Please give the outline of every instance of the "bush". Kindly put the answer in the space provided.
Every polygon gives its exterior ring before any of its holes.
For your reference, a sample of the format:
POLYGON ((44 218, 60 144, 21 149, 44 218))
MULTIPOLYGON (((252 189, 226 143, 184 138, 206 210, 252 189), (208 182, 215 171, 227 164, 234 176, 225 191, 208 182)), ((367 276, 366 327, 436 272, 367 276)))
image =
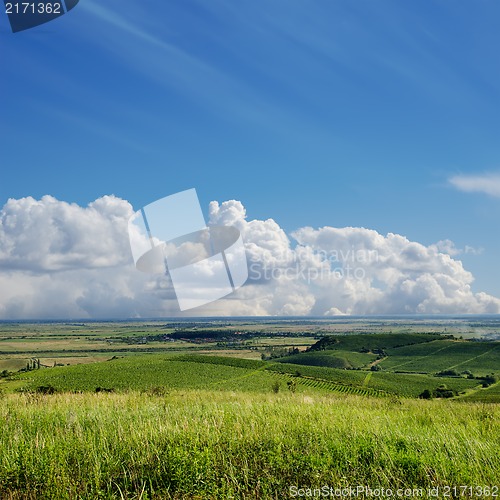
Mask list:
POLYGON ((433 393, 429 389, 425 389, 419 396, 420 399, 432 399, 433 397, 433 393))
POLYGON ((457 391, 450 389, 445 385, 441 385, 441 386, 431 391, 430 389, 425 389, 419 396, 420 399, 447 398, 455 397, 458 394, 457 391))
POLYGON ((36 393, 43 394, 54 394, 58 391, 51 385, 43 386, 42 384, 42 386, 38 386, 35 390, 36 393))
POLYGON ((456 377, 460 376, 460 372, 459 374, 456 370, 444 370, 439 372, 435 375, 440 376, 449 376, 456 377))
POLYGON ((483 382, 482 381, 482 386, 485 388, 496 383, 498 381, 498 377, 497 376, 493 374, 490 374, 482 378, 483 382))

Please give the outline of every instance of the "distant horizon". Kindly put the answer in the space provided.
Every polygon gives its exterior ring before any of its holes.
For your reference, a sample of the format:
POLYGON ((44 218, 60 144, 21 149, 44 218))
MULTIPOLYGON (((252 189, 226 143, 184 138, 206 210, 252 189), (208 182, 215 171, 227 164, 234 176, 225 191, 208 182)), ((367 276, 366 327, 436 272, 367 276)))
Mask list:
POLYGON ((326 322, 336 322, 354 320, 373 319, 388 320, 392 319, 399 320, 411 319, 415 320, 450 319, 462 320, 482 318, 489 319, 500 319, 500 314, 463 314, 459 315, 439 314, 425 314, 420 315, 416 314, 397 314, 393 315, 344 315, 324 317, 325 316, 192 316, 188 317, 182 316, 139 318, 75 318, 63 319, 65 318, 45 319, 41 318, 35 319, 0 319, 0 323, 83 323, 136 322, 159 321, 179 322, 216 321, 242 320, 255 321, 302 321, 306 320, 326 322))

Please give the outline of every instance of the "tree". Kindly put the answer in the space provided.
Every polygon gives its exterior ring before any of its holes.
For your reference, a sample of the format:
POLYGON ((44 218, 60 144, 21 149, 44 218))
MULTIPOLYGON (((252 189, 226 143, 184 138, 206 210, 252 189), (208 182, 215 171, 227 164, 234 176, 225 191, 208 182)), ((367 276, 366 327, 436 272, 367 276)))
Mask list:
POLYGON ((429 389, 425 389, 419 396, 420 399, 431 399, 433 398, 433 394, 429 389))

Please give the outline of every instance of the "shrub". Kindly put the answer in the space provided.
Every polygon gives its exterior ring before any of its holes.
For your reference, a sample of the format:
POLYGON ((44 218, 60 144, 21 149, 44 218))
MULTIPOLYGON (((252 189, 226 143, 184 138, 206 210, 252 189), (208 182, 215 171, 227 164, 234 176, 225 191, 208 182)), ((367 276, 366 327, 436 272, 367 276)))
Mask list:
POLYGON ((439 372, 435 375, 440 376, 449 376, 456 377, 460 376, 460 372, 459 374, 456 370, 444 370, 439 372))
POLYGON ((420 399, 432 399, 433 397, 433 393, 429 389, 425 389, 419 396, 420 399))
POLYGON ((494 384, 498 381, 498 377, 497 376, 493 374, 489 374, 484 377, 483 378, 482 386, 486 388, 487 387, 494 384))
POLYGON ((47 386, 41 385, 43 386, 38 386, 35 390, 36 393, 43 394, 54 394, 58 391, 51 385, 45 385, 47 386))

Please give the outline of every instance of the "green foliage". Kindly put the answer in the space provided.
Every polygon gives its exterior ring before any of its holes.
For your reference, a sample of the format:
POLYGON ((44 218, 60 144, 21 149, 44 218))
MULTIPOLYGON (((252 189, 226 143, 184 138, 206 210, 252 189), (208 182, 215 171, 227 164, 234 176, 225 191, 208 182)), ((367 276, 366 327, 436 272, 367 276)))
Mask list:
POLYGON ((460 376, 460 373, 455 370, 442 370, 435 375, 440 377, 445 376, 449 376, 456 377, 460 376))
POLYGON ((300 353, 299 349, 295 347, 287 347, 267 346, 264 350, 261 355, 262 360, 269 360, 277 358, 281 358, 285 356, 292 356, 300 353))
POLYGON ((443 398, 451 398, 457 395, 456 391, 449 388, 445 385, 442 385, 433 390, 425 389, 418 397, 422 399, 443 398))
POLYGON ((325 485, 360 484, 372 485, 375 477, 377 487, 431 487, 437 484, 497 484, 500 467, 500 409, 496 404, 486 409, 483 404, 464 404, 446 401, 392 400, 342 395, 338 397, 306 396, 288 391, 277 394, 251 394, 209 391, 174 390, 167 395, 153 396, 147 393, 107 394, 59 394, 51 395, 9 394, 0 401, 0 498, 50 498, 65 499, 129 498, 156 499, 207 498, 264 499, 289 498, 289 486, 318 487, 325 485))
POLYGON ((482 386, 484 387, 488 387, 498 382, 498 376, 497 376, 494 374, 489 374, 484 377, 482 377, 483 383, 482 381, 482 386))
POLYGON ((433 391, 429 389, 425 389, 419 396, 420 399, 432 399, 434 396, 433 391))

